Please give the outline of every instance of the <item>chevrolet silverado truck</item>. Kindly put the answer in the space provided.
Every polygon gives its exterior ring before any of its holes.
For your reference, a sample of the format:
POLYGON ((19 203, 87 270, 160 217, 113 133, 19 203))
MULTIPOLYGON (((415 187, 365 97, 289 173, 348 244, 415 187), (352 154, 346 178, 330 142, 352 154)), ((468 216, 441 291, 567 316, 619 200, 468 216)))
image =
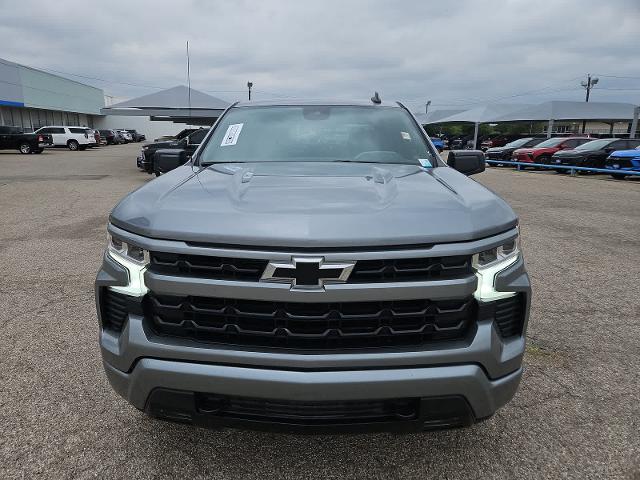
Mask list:
POLYGON ((43 152, 45 147, 53 146, 53 140, 51 135, 43 134, 25 133, 20 127, 4 126, 0 126, 0 149, 14 149, 23 154, 37 153, 38 154, 43 152))
POLYGON ((479 151, 451 151, 446 164, 408 109, 398 103, 382 102, 377 95, 369 102, 238 102, 225 111, 194 153, 172 149, 156 155, 164 174, 124 197, 109 215, 107 248, 95 284, 101 354, 107 377, 115 391, 140 410, 158 418, 203 426, 298 431, 388 430, 409 431, 466 426, 488 418, 513 398, 521 378, 531 290, 520 248, 518 218, 505 201, 466 176, 484 171, 484 154, 479 151))

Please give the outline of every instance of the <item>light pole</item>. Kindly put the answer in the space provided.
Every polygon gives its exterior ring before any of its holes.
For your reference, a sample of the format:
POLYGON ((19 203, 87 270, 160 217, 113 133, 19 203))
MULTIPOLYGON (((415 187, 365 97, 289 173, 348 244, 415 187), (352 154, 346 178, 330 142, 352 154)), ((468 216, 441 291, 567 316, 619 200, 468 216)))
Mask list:
MULTIPOLYGON (((590 94, 591 89, 600 81, 597 77, 593 77, 588 73, 586 81, 581 81, 581 86, 586 89, 586 93, 585 102, 589 102, 590 94)), ((582 131, 583 135, 585 133, 586 125, 586 120, 583 120, 582 131)))
POLYGON ((248 99, 250 102, 251 98, 251 90, 253 86, 253 83, 249 81, 248 83, 247 81, 248 93, 248 99))

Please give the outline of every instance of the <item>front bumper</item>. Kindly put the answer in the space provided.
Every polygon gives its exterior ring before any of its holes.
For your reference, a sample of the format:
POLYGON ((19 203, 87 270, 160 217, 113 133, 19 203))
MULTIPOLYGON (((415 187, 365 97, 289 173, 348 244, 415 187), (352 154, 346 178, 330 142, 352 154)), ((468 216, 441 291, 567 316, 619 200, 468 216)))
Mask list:
MULTIPOLYGON (((251 428, 265 426, 265 422, 225 416, 199 409, 195 400, 204 394, 278 401, 307 402, 324 402, 410 398, 425 406, 437 402, 439 407, 423 407, 415 418, 386 423, 378 422, 367 427, 414 429, 468 424, 490 416, 512 398, 519 384, 525 344, 526 317, 522 335, 502 339, 493 319, 479 320, 467 339, 419 349, 379 349, 374 351, 305 353, 211 345, 189 339, 158 336, 141 314, 129 313, 122 332, 100 329, 100 343, 105 372, 114 389, 137 408, 162 417, 203 425, 236 424, 251 428), (453 417, 441 409, 459 397, 469 409, 466 414, 456 411, 453 417)), ((229 282, 198 281, 146 273, 146 285, 154 291, 196 295, 237 296, 242 294, 257 300, 263 297, 273 300, 283 295, 291 301, 311 301, 304 292, 292 300, 290 291, 280 285, 231 286, 229 282)), ((334 301, 351 301, 364 295, 418 298, 437 298, 445 295, 464 296, 475 290, 475 284, 460 282, 456 285, 419 285, 408 282, 403 288, 365 288, 358 290, 337 287, 322 294, 334 301)), ((528 313, 530 286, 522 258, 496 276, 496 290, 526 292, 528 313)), ((96 281, 96 296, 100 315, 100 295, 104 287, 122 285, 127 280, 127 271, 106 255, 96 281)), ((274 419, 266 424, 291 428, 291 424, 274 419)), ((298 427, 309 427, 303 421, 298 427)), ((449 244, 446 248, 460 248, 449 244)))
MULTIPOLYGON (((457 409, 453 414, 423 411, 416 417, 378 424, 386 429, 390 423, 407 430, 435 427, 467 425, 490 416, 514 396, 522 374, 521 368, 500 379, 490 380, 479 365, 463 365, 375 370, 319 371, 292 371, 205 364, 145 358, 139 361, 130 373, 123 372, 105 362, 104 366, 110 383, 117 392, 138 408, 164 418, 202 425, 238 425, 250 427, 259 427, 251 417, 228 417, 212 411, 203 412, 196 404, 195 396, 202 393, 211 393, 221 396, 240 397, 303 402, 320 402, 416 398, 424 401, 440 399, 435 405, 440 409, 454 398, 462 397, 471 409, 466 413, 457 409)), ((272 421, 273 426, 313 428, 312 422, 272 421)), ((333 426, 366 426, 361 422, 344 422, 333 426)), ((369 427, 375 428, 375 424, 370 421, 369 427)))

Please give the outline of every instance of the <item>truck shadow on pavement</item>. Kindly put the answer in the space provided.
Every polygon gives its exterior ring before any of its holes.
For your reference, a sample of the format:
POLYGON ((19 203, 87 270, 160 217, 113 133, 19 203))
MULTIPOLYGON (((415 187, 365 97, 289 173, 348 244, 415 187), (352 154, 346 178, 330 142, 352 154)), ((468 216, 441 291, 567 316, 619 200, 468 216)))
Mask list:
MULTIPOLYGON (((143 452, 156 460, 157 475, 178 478, 208 477, 227 478, 403 478, 420 474, 441 472, 440 478, 453 478, 457 469, 463 478, 469 460, 484 463, 490 450, 503 448, 494 436, 504 430, 499 427, 503 423, 498 414, 492 419, 468 428, 408 434, 377 433, 373 434, 301 435, 244 431, 229 429, 212 430, 161 421, 137 413, 135 425, 125 438, 132 451, 143 452)), ((495 474, 507 474, 495 461, 489 469, 495 474)), ((151 462, 144 462, 147 469, 151 462)))

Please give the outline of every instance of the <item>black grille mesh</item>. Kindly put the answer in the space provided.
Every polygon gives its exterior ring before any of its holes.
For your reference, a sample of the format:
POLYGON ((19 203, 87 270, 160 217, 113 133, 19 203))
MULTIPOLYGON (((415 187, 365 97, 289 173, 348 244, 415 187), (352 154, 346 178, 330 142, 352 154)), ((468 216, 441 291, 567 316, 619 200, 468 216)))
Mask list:
MULTIPOLYGON (((472 273, 471 256, 448 256, 446 257, 433 257, 383 260, 358 260, 347 283, 370 283, 390 281, 432 280, 464 277, 472 273)), ((170 253, 152 252, 151 256, 150 271, 161 274, 197 277, 212 279, 246 281, 259 281, 268 263, 268 260, 181 254, 170 253)))
POLYGON ((418 417, 420 402, 418 398, 377 400, 307 402, 221 396, 209 394, 198 393, 195 400, 197 411, 201 413, 222 417, 275 422, 310 425, 344 424, 370 422, 412 420, 418 417))
POLYGON ((159 334, 189 338, 221 344, 309 350, 315 350, 407 346, 418 346, 429 342, 462 339, 474 323, 476 316, 476 303, 474 299, 438 301, 423 300, 332 303, 292 303, 197 297, 162 296, 148 294, 145 303, 145 315, 152 320, 154 328, 159 334))
POLYGON ((188 255, 169 253, 152 252, 149 269, 153 272, 172 275, 194 276, 213 279, 247 281, 258 281, 267 265, 268 260, 232 258, 198 255, 188 255))

